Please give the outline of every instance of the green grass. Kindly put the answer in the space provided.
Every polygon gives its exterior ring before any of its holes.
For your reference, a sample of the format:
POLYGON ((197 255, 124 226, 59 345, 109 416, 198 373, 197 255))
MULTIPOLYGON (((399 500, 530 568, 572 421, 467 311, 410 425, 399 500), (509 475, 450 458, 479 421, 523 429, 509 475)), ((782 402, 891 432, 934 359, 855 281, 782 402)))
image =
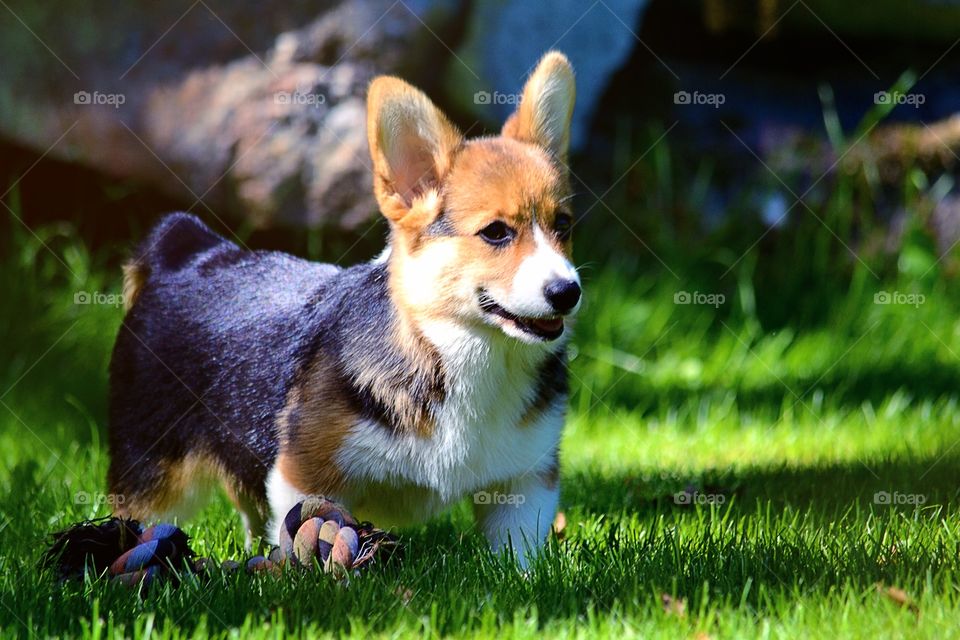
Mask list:
MULTIPOLYGON (((107 637, 270 637, 284 635, 543 637, 941 637, 960 626, 960 484, 960 292, 946 275, 920 279, 897 267, 882 282, 849 265, 819 273, 840 273, 827 295, 789 280, 779 294, 764 270, 770 265, 751 257, 723 278, 727 266, 670 257, 677 277, 625 251, 586 270, 588 299, 581 318, 571 370, 574 392, 561 454, 563 508, 569 521, 563 542, 553 541, 529 576, 488 552, 464 505, 424 527, 403 530, 403 561, 374 569, 343 588, 320 575, 218 576, 209 583, 156 588, 144 598, 101 580, 58 585, 36 565, 49 531, 107 512, 107 506, 81 499, 104 492, 106 368, 121 310, 107 305, 74 305, 76 291, 117 293, 119 274, 85 251, 68 228, 37 231, 49 249, 19 229, 0 251, 0 560, 0 635, 107 637), (674 304, 677 291, 723 292, 727 299, 717 307, 674 304), (875 291, 918 292, 926 297, 919 306, 873 304, 875 291), (876 585, 904 589, 917 606, 903 608, 876 585), (913 497, 922 504, 878 505, 876 492, 913 497), (690 487, 713 502, 677 505, 676 494, 690 487), (686 603, 683 616, 664 609, 663 593, 686 603), (790 317, 790 304, 805 310, 795 322, 770 320, 790 317)), ((244 557, 239 519, 222 496, 186 526, 197 552, 219 559, 244 557)))

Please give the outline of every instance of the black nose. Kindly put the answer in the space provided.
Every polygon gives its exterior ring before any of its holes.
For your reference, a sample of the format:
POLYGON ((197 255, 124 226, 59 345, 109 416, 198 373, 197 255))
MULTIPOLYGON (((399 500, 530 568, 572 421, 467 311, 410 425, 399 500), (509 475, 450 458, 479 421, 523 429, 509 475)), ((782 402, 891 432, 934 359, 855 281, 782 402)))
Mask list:
POLYGON ((579 300, 581 295, 581 289, 577 282, 572 280, 556 279, 548 283, 544 288, 544 295, 547 300, 558 313, 566 313, 575 307, 579 300))

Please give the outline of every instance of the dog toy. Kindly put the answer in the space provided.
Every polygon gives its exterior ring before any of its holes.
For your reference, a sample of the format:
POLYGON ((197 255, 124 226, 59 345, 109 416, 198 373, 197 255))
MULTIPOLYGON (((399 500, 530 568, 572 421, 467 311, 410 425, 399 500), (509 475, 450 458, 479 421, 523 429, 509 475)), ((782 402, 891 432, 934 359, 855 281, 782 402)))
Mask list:
MULTIPOLYGON (((209 575, 217 565, 209 558, 197 557, 190 547, 188 535, 174 524, 162 523, 145 529, 137 520, 108 517, 102 519, 82 522, 52 535, 52 540, 42 559, 42 566, 55 567, 60 581, 82 576, 89 570, 99 577, 105 575, 117 583, 132 587, 146 587, 163 578, 178 585, 181 573, 209 575)), ((359 522, 341 505, 322 497, 310 497, 296 504, 288 513, 281 524, 278 544, 267 556, 257 555, 243 563, 227 560, 218 566, 224 572, 235 572, 243 566, 248 573, 267 571, 279 574, 286 565, 305 570, 319 569, 340 579, 345 579, 377 561, 391 555, 397 548, 397 538, 367 522, 359 522)))

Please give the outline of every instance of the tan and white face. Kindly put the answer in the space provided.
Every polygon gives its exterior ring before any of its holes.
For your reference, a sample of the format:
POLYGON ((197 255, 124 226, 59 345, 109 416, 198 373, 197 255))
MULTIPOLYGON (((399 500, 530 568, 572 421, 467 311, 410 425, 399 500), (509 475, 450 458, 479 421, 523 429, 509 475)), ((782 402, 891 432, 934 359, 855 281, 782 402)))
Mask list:
POLYGON ((572 71, 562 54, 550 53, 545 56, 527 83, 519 109, 507 122, 501 136, 465 141, 424 95, 393 77, 377 79, 371 87, 368 110, 371 151, 374 160, 377 197, 384 215, 391 221, 391 285, 399 302, 417 319, 451 319, 466 324, 486 326, 527 343, 551 342, 564 334, 568 320, 581 305, 580 279, 571 260, 573 215, 570 209, 566 156, 574 89, 572 71))

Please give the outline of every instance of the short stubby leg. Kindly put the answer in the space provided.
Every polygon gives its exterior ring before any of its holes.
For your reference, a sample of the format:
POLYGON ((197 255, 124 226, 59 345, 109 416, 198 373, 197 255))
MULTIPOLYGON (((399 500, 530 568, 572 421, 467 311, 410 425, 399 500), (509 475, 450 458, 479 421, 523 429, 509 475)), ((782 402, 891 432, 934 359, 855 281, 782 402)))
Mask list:
POLYGON ((275 540, 270 540, 266 538, 267 505, 261 500, 256 499, 247 493, 236 490, 229 482, 225 487, 228 495, 239 512, 245 533, 245 550, 250 552, 255 550, 255 546, 276 544, 275 540))
POLYGON ((488 487, 473 495, 474 511, 478 524, 488 539, 493 550, 497 552, 506 547, 511 546, 521 567, 526 569, 543 545, 551 528, 557 511, 559 499, 559 488, 554 475, 533 473, 488 487))

